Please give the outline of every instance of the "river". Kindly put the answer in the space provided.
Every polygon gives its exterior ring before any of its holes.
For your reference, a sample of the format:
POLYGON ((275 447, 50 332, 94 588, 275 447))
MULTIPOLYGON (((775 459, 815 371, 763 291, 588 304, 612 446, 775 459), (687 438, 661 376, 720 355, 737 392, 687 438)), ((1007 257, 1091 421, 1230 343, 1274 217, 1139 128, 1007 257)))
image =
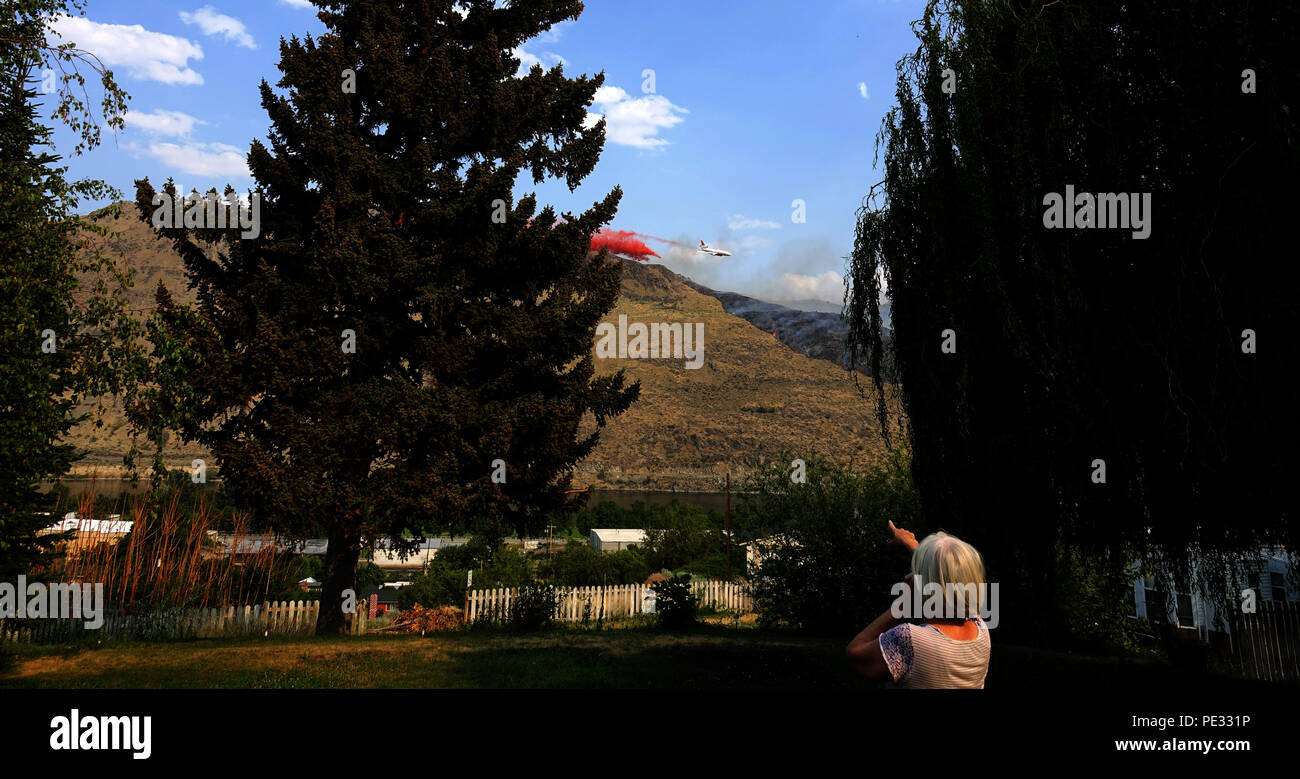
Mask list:
MULTIPOLYGON (((594 489, 590 493, 587 505, 591 506, 602 501, 611 501, 623 508, 631 508, 638 500, 648 505, 667 505, 675 500, 684 504, 693 504, 707 511, 726 512, 726 494, 722 492, 698 492, 655 490, 626 490, 594 489)), ((137 494, 148 490, 148 480, 142 479, 134 488, 125 480, 65 479, 64 485, 69 495, 75 499, 88 494, 107 497, 118 497, 128 494, 137 494)), ((216 488, 216 483, 209 483, 203 489, 211 490, 216 488)), ((733 492, 732 505, 734 511, 738 498, 733 492)))

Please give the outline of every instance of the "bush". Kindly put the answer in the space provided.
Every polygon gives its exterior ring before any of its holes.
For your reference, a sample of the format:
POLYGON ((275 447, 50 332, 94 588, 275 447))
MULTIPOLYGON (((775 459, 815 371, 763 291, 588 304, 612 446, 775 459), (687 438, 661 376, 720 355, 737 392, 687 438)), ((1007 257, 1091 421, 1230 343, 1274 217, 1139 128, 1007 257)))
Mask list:
POLYGON ((523 631, 538 630, 551 624, 559 605, 559 594, 553 586, 543 583, 531 583, 518 591, 510 603, 508 619, 510 625, 513 629, 523 631))
POLYGON ((656 597, 655 609, 657 622, 660 627, 666 629, 682 629, 696 624, 699 605, 699 598, 691 592, 690 583, 692 577, 688 574, 678 573, 663 581, 656 583, 653 587, 656 597))
POLYGON ((302 555, 295 558, 293 575, 295 583, 307 578, 313 578, 320 582, 324 580, 324 564, 322 556, 312 555, 302 555))
POLYGON ((382 569, 374 563, 369 561, 365 561, 359 564, 356 573, 356 589, 359 591, 369 586, 381 587, 386 581, 386 575, 382 569))
POLYGON ((575 518, 575 529, 584 536, 588 536, 592 528, 643 528, 644 502, 638 501, 633 509, 624 509, 611 500, 603 500, 577 514, 575 518))
MULTIPOLYGON (((1072 648, 1093 653, 1131 652, 1139 646, 1138 632, 1140 628, 1130 616, 1134 613, 1133 573, 1129 559, 1117 555, 1111 558, 1088 553, 1059 540, 1053 551, 1050 585, 1059 608, 1040 622, 1051 636, 1064 638, 1072 648)), ((1153 609, 1152 613, 1163 613, 1158 609, 1153 609)))
POLYGON ((698 579, 727 581, 729 571, 733 579, 745 573, 745 564, 742 550, 738 548, 732 552, 732 558, 729 562, 726 551, 718 552, 690 562, 679 567, 678 570, 690 574, 698 579))
POLYGON ((442 606, 463 606, 466 598, 468 571, 473 570, 473 589, 523 587, 532 581, 531 567, 526 555, 520 550, 502 546, 492 549, 477 539, 463 545, 440 549, 425 574, 412 577, 411 584, 402 588, 398 595, 398 607, 404 610, 418 603, 426 608, 442 606))
POLYGON ((608 553, 600 551, 581 541, 571 541, 566 547, 541 560, 540 570, 541 576, 557 585, 573 587, 630 584, 644 581, 650 570, 644 559, 637 550, 631 549, 608 553))
POLYGON ((788 459, 754 469, 748 491, 738 510, 751 538, 758 536, 761 565, 750 573, 756 609, 765 624, 788 624, 819 633, 853 633, 891 605, 890 587, 909 571, 909 554, 891 541, 888 521, 922 535, 919 504, 908 474, 906 452, 901 452, 863 475, 808 459, 805 483, 791 483, 788 459))
MULTIPOLYGON (((636 550, 647 572, 664 569, 675 569, 723 555, 725 570, 726 537, 724 532, 725 516, 715 511, 707 511, 697 505, 675 501, 665 505, 648 505, 638 500, 629 508, 623 508, 610 501, 603 501, 579 514, 576 519, 577 527, 586 535, 592 527, 645 529, 648 540, 636 550)), ((644 580, 631 578, 631 565, 623 583, 644 580)), ((601 584, 599 580, 589 584, 601 584)), ((634 570, 641 571, 639 564, 634 570)))
POLYGON ((465 600, 467 571, 431 565, 427 573, 413 577, 410 584, 401 588, 398 592, 398 605, 400 609, 407 610, 418 604, 428 609, 444 606, 463 606, 465 600))
POLYGON ((532 568, 527 554, 516 547, 499 547, 482 568, 474 573, 474 588, 489 587, 517 588, 525 586, 533 581, 532 568))
POLYGON ((709 527, 702 518, 696 521, 670 528, 648 529, 642 553, 652 570, 677 569, 696 562, 722 555, 725 563, 726 543, 725 532, 709 527))

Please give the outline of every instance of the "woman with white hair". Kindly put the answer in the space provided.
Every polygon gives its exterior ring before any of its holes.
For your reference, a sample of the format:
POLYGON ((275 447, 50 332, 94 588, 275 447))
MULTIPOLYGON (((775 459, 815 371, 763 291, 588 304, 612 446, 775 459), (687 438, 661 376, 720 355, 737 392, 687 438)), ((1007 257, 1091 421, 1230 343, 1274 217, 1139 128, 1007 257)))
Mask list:
POLYGON ((858 634, 847 647, 846 653, 858 671, 871 678, 890 681, 890 686, 902 688, 983 688, 991 649, 989 630, 979 613, 980 597, 985 585, 983 558, 971 545, 943 532, 932 534, 918 543, 911 532, 894 526, 889 523, 895 541, 912 550, 911 571, 905 579, 905 596, 911 598, 911 589, 915 581, 924 589, 931 583, 937 584, 944 595, 945 610, 942 616, 907 622, 895 617, 892 607, 858 634))

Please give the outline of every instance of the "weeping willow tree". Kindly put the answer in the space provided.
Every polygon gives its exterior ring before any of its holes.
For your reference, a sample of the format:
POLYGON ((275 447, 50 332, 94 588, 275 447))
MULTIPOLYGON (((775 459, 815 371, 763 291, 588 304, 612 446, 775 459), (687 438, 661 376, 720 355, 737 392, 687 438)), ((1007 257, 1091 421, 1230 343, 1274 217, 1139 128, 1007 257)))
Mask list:
MULTIPOLYGON (((1289 237, 1299 210, 1296 124, 1300 71, 1294 52, 1300 5, 1246 2, 934 2, 914 26, 921 45, 898 65, 897 104, 886 116, 876 143, 884 171, 860 210, 846 293, 852 354, 880 361, 884 335, 879 308, 882 285, 892 305, 892 352, 902 386, 914 476, 929 524, 967 537, 987 555, 992 580, 1001 582, 1002 626, 1042 637, 1076 634, 1081 615, 1118 624, 1132 609, 1132 564, 1138 562, 1226 605, 1244 581, 1233 576, 1267 544, 1298 549, 1288 484, 1295 470, 1295 393, 1274 370, 1295 356, 1295 251, 1289 237), (1149 193, 1145 238, 1131 210, 1129 228, 1048 227, 1050 194, 1065 196, 1069 185, 1075 193, 1149 193), (1071 607, 1089 597, 1110 615, 1071 607)), ((876 394, 883 429, 889 411, 876 394)))

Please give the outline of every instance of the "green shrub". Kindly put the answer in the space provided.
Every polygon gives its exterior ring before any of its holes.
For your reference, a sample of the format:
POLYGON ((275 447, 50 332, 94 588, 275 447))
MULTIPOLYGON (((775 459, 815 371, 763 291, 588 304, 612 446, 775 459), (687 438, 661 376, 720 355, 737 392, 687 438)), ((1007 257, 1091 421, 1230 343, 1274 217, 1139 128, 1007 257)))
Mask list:
POLYGON ((699 598, 691 592, 690 584, 691 578, 690 574, 678 573, 666 580, 656 583, 653 587, 656 597, 655 608, 657 624, 664 629, 682 629, 696 624, 699 607, 699 598))
POLYGON ((467 544, 440 549, 425 573, 412 577, 411 584, 402 588, 398 595, 399 608, 405 610, 417 603, 427 608, 442 606, 464 606, 466 596, 469 570, 473 570, 473 589, 523 587, 532 582, 531 566, 526 555, 520 550, 503 546, 492 549, 480 541, 472 540, 467 544))
MULTIPOLYGON (((1110 558, 1088 553, 1059 540, 1053 551, 1050 585, 1053 590, 1058 609, 1043 620, 1049 634, 1055 637, 1065 637, 1071 647, 1094 653, 1106 653, 1132 651, 1138 647, 1141 627, 1130 617, 1135 611, 1133 587, 1133 570, 1128 558, 1117 556, 1110 558)), ((1162 614, 1163 608, 1152 608, 1150 613, 1162 614)), ((1147 625, 1147 629, 1159 634, 1160 630, 1147 625)))
POLYGON ((727 581, 729 572, 732 579, 745 573, 744 551, 737 547, 732 553, 730 562, 726 551, 717 552, 700 558, 680 566, 678 570, 690 574, 698 579, 727 581))
POLYGON ((592 528, 644 528, 644 503, 638 501, 633 509, 624 509, 611 500, 603 500, 577 514, 575 518, 575 529, 584 537, 588 536, 592 528))
POLYGON ((675 570, 700 561, 722 555, 725 563, 726 537, 722 530, 709 527, 705 519, 701 517, 672 528, 652 528, 646 530, 646 541, 641 552, 652 570, 670 569, 675 570))
POLYGON ((410 584, 401 588, 398 592, 398 607, 404 611, 418 603, 426 608, 435 608, 441 606, 453 606, 462 607, 465 602, 467 571, 436 566, 431 566, 428 573, 412 577, 410 584))
MULTIPOLYGON (((715 511, 707 511, 697 505, 675 501, 665 505, 649 505, 639 500, 629 508, 621 507, 611 501, 603 501, 576 516, 576 527, 586 535, 592 527, 645 529, 648 541, 635 550, 648 571, 680 568, 703 560, 714 559, 726 553, 725 516, 715 511)), ((629 573, 621 580, 625 583, 644 580, 631 577, 630 571, 634 566, 628 565, 629 573)), ((600 584, 600 580, 585 583, 600 584)))
POLYGON ((386 576, 383 570, 373 562, 365 561, 359 564, 356 573, 356 589, 359 591, 369 586, 382 586, 386 581, 386 576))
POLYGON ((584 542, 575 540, 568 543, 565 547, 544 558, 539 566, 541 576, 554 584, 571 587, 629 584, 642 582, 649 574, 650 568, 638 550, 631 549, 608 553, 599 551, 584 542))
POLYGON ((559 605, 559 595, 555 587, 544 583, 531 583, 517 591, 509 606, 508 620, 512 629, 523 631, 538 630, 551 624, 559 605))
POLYGON ((739 520, 751 540, 757 538, 762 565, 749 573, 756 608, 764 625, 786 624, 821 633, 851 633, 860 629, 891 604, 890 588, 909 570, 909 553, 890 541, 889 520, 922 538, 919 503, 911 486, 905 453, 897 453, 886 462, 863 475, 808 458, 805 483, 791 483, 788 459, 756 467, 738 510, 739 520))

